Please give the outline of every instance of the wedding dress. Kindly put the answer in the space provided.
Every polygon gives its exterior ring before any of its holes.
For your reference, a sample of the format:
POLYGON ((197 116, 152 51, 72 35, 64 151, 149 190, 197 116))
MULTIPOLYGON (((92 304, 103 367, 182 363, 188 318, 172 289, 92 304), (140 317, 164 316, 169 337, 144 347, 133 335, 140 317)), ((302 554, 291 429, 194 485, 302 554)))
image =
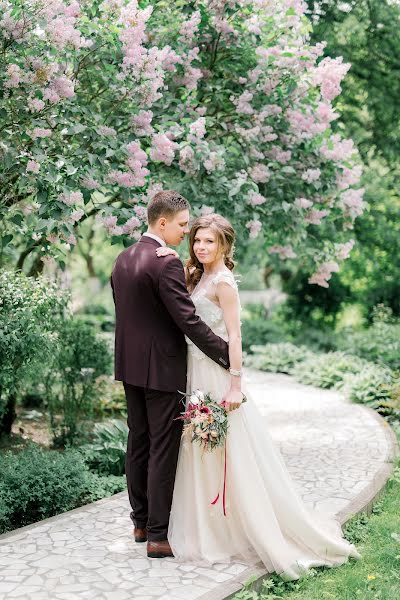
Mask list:
MULTIPOLYGON (((264 419, 245 389, 248 401, 238 409, 229 413, 229 426, 226 444, 226 473, 225 468, 225 448, 219 448, 205 453, 199 446, 183 436, 180 448, 168 535, 169 541, 176 559, 202 564, 225 563, 238 560, 253 564, 262 561, 268 572, 276 572, 286 579, 297 579, 310 568, 324 565, 331 566, 343 564, 349 557, 360 558, 356 548, 343 538, 340 524, 332 518, 305 507, 293 483, 281 456, 268 432, 264 419)), ((188 339, 188 353, 187 392, 198 389, 211 394, 219 402, 230 387, 230 374, 203 353, 188 339)), ((218 336, 229 341, 221 308, 211 299, 213 288, 221 280, 238 289, 233 275, 228 269, 220 272, 205 285, 201 279, 192 294, 197 313, 218 336)))

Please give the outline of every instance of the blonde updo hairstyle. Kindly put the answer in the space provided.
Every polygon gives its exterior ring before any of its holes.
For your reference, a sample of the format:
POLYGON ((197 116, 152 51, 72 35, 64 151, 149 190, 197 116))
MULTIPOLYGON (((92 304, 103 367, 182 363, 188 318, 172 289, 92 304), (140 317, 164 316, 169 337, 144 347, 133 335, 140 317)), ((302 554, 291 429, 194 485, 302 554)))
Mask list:
POLYGON ((195 237, 199 229, 210 228, 216 234, 218 245, 218 251, 222 250, 224 263, 228 269, 232 271, 235 265, 233 260, 235 233, 233 228, 227 219, 217 213, 213 213, 196 218, 191 227, 189 235, 189 247, 190 257, 186 263, 186 278, 189 291, 192 291, 199 281, 204 271, 204 267, 196 257, 193 250, 195 237))

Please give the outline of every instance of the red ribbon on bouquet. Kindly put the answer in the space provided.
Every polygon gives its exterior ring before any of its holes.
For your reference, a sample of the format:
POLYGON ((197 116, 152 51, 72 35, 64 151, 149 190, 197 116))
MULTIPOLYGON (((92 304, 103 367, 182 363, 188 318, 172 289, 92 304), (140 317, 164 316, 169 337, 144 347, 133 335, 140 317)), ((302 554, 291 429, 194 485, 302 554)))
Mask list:
MULTIPOLYGON (((224 449, 224 471, 223 492, 223 513, 225 517, 226 515, 226 479, 227 461, 227 457, 226 442, 225 440, 224 449)), ((215 505, 218 501, 220 496, 219 491, 214 501, 211 502, 212 505, 215 505)))

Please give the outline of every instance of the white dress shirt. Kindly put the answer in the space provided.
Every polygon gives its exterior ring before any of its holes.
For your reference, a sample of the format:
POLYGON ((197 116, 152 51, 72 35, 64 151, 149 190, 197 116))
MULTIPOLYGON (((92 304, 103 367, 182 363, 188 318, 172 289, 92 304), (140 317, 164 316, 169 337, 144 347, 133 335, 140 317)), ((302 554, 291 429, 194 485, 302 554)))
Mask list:
POLYGON ((161 244, 161 246, 166 246, 166 242, 162 239, 156 235, 152 233, 148 232, 145 232, 143 235, 150 237, 155 240, 161 244))

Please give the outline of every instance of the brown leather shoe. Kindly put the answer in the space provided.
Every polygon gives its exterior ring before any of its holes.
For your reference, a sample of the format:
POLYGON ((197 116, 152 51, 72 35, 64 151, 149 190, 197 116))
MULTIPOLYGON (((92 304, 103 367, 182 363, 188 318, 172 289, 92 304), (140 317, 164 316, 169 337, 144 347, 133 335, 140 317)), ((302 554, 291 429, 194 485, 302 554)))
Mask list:
POLYGON ((147 556, 150 558, 159 558, 174 557, 170 546, 168 540, 164 540, 162 541, 148 541, 147 546, 147 556))
POLYGON ((136 528, 135 526, 133 533, 135 540, 135 542, 140 543, 146 542, 147 540, 147 528, 136 528))

